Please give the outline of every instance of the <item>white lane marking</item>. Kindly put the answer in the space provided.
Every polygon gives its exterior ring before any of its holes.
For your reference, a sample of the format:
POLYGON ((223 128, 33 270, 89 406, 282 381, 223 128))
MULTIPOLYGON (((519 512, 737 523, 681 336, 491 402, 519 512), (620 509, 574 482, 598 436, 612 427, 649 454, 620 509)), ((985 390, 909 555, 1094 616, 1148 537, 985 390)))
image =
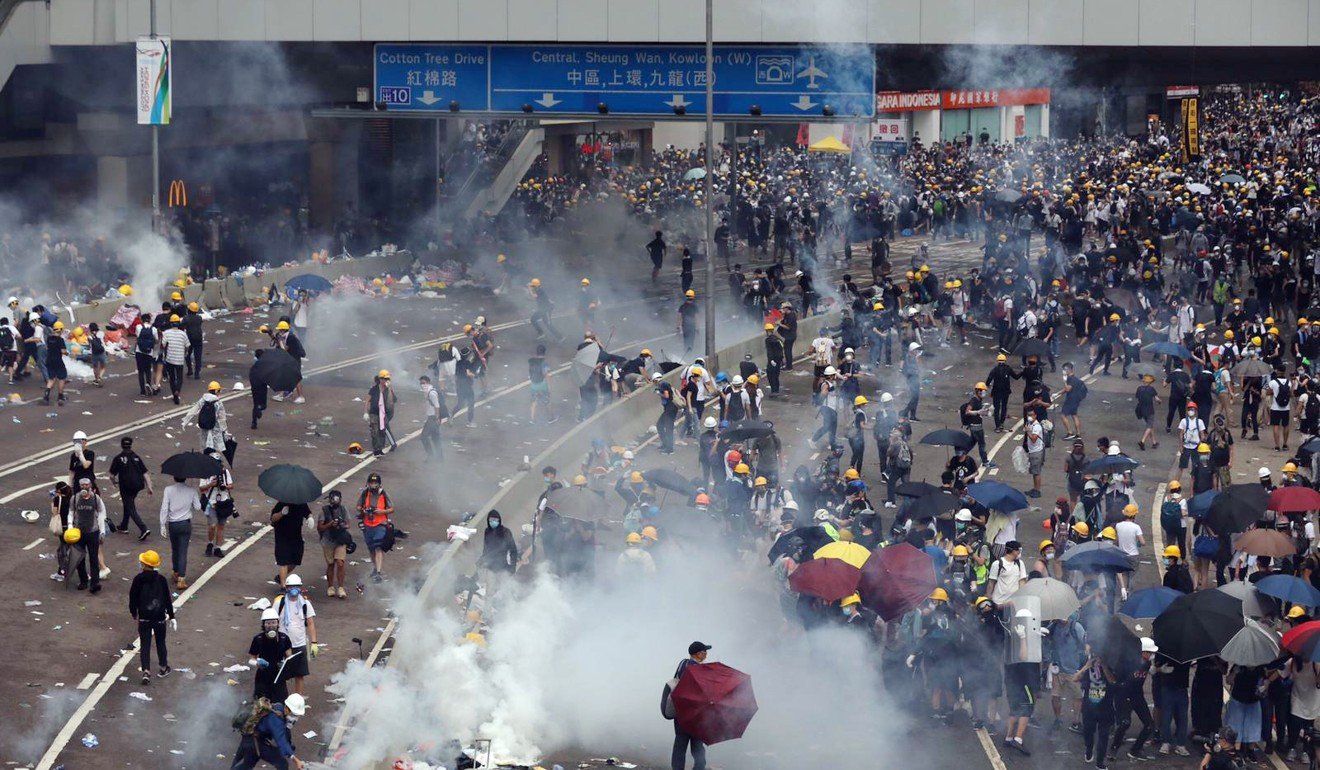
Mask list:
POLYGON ((45 489, 53 486, 54 481, 58 481, 60 477, 55 477, 53 481, 43 482, 37 484, 23 489, 17 490, 3 497, 0 497, 0 504, 8 503, 22 496, 35 491, 45 489))
POLYGON ((1155 562, 1157 573, 1161 578, 1161 585, 1164 571, 1162 558, 1165 545, 1163 534, 1163 529, 1160 523, 1160 512, 1167 486, 1166 482, 1162 482, 1156 487, 1151 507, 1151 515, 1152 531, 1151 540, 1154 547, 1155 562))
POLYGON ((100 675, 94 672, 86 675, 77 686, 77 690, 85 690, 92 686, 92 685, 100 675))
POLYGON ((994 742, 988 734, 985 728, 980 728, 975 731, 982 748, 990 761, 991 765, 994 770, 1006 770, 1006 766, 994 742))
MULTIPOLYGON (((134 639, 132 643, 110 667, 102 680, 75 711, 57 734, 33 770, 51 770, 63 749, 72 739, 87 717, 138 654, 140 640, 134 639)), ((176 611, 185 604, 214 576, 241 554, 272 530, 271 525, 264 525, 232 549, 179 595, 174 604, 176 611)), ((375 456, 369 455, 323 486, 322 495, 378 460, 375 456)), ((490 394, 477 405, 483 405, 509 393, 526 388, 529 383, 525 381, 517 385, 505 387, 490 394)), ((621 345, 619 349, 626 349, 652 343, 674 335, 668 335, 621 345)), ((398 439, 400 445, 420 436, 422 430, 418 429, 398 439)), ((552 370, 551 375, 571 370, 571 363, 552 370)))
POLYGON ((32 542, 25 546, 24 546, 22 550, 27 551, 32 549, 38 546, 42 543, 45 542, 45 538, 38 538, 32 542))

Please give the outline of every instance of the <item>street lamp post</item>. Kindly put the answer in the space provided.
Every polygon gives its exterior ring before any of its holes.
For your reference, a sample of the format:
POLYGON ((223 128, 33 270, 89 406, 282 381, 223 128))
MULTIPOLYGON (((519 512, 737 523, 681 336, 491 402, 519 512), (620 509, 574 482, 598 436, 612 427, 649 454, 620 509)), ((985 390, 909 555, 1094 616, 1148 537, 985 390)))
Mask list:
POLYGON ((714 157, 713 102, 714 69, 713 64, 713 0, 705 0, 705 58, 706 76, 705 121, 705 166, 704 189, 706 222, 705 233, 706 272, 705 291, 705 348, 707 368, 717 368, 715 325, 715 269, 713 187, 714 157))
MULTIPOLYGON (((152 232, 159 234, 163 233, 160 199, 160 162, 159 139, 159 125, 153 122, 152 127, 152 189, 151 193, 152 209, 152 232)), ((156 9, 156 0, 150 0, 150 26, 149 33, 152 40, 157 40, 156 9)))

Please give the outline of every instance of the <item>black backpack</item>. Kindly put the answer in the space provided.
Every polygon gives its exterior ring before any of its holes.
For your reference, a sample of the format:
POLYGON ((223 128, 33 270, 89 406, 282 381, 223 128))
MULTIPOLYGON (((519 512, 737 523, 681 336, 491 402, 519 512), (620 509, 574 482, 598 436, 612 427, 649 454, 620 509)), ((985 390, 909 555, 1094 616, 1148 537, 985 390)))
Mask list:
MULTIPOLYGON (((90 343, 91 353, 94 355, 102 355, 106 353, 103 341, 99 335, 93 334, 90 339, 90 343)), ((3 341, 3 334, 0 332, 0 348, 4 348, 3 341)))
POLYGON ((1275 399, 1276 403, 1285 408, 1289 406, 1291 395, 1291 388, 1288 382, 1282 379, 1273 380, 1278 384, 1278 390, 1275 399))
POLYGON ((156 333, 155 328, 143 325, 139 330, 136 343, 136 351, 140 353, 148 355, 152 353, 156 344, 156 333))
POLYGON ((0 326, 0 352, 9 351, 13 349, 15 338, 12 327, 7 324, 0 326))
POLYGON ((209 431, 214 429, 217 424, 217 409, 215 400, 208 400, 203 402, 198 415, 198 425, 200 429, 209 431))

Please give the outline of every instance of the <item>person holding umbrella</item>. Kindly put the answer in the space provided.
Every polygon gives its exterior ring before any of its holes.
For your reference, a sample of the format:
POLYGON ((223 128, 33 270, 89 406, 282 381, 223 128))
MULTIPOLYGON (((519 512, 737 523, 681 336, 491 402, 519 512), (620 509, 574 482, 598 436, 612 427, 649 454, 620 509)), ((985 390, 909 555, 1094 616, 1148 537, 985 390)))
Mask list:
MULTIPOLYGON (((706 770, 706 745, 683 731, 677 720, 674 721, 675 737, 671 754, 671 770, 685 770, 687 753, 690 749, 693 760, 693 770, 706 770)), ((683 676, 689 666, 700 665, 706 661, 711 646, 695 640, 688 646, 688 657, 680 661, 673 677, 675 685, 683 676)))
POLYGON ((284 586, 290 573, 300 566, 304 553, 304 544, 302 530, 305 521, 311 518, 312 514, 309 505, 305 503, 288 503, 280 501, 271 509, 270 522, 273 529, 275 557, 279 573, 278 578, 280 585, 284 586))
POLYGON ((373 455, 378 457, 382 456, 387 445, 393 452, 398 446, 390 430, 390 422, 393 417, 397 398, 391 386, 391 378, 389 370, 381 369, 375 377, 373 386, 369 390, 367 400, 367 410, 364 414, 364 421, 368 422, 371 440, 373 455))
POLYGON ((172 571, 176 589, 181 591, 187 588, 188 584, 186 579, 188 552, 192 528, 192 513, 201 509, 199 497, 197 489, 188 484, 184 476, 174 475, 172 484, 168 485, 163 492, 160 510, 160 535, 170 543, 172 571))

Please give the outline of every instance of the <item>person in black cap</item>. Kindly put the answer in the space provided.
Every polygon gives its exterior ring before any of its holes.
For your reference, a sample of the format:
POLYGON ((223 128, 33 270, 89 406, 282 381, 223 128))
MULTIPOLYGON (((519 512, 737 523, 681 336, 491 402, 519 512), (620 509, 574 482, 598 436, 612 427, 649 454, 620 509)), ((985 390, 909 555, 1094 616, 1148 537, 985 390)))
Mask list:
POLYGON ((119 490, 123 507, 123 516, 117 530, 125 533, 129 531, 128 524, 130 520, 140 529, 139 541, 146 539, 151 534, 138 512, 136 504, 137 496, 144 490, 150 495, 154 495, 149 471, 141 457, 133 451, 133 437, 126 436, 121 439, 121 453, 113 459, 109 468, 109 475, 114 486, 119 490))
MULTIPOLYGON (((685 770, 687 752, 690 744, 694 770, 706 770, 706 745, 692 736, 684 732, 675 719, 674 725, 675 737, 671 758, 671 770, 685 770)), ((711 646, 699 641, 693 641, 688 648, 688 658, 683 659, 679 664, 674 675, 674 681, 680 680, 689 666, 702 664, 706 659, 711 646)))

